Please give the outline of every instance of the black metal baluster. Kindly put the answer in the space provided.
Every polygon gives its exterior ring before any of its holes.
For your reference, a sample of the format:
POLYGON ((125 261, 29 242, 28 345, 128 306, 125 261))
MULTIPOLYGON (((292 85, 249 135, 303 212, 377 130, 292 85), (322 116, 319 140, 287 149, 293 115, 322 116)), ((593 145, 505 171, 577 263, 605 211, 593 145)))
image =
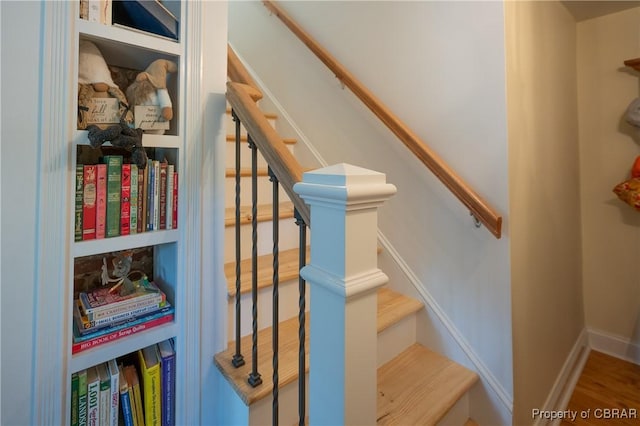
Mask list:
MULTIPOLYGON (((305 405, 306 401, 305 382, 305 378, 306 370, 305 365, 306 361, 305 356, 306 351, 305 346, 306 333, 305 329, 306 307, 306 284, 304 279, 299 274, 299 395, 298 399, 299 419, 299 425, 304 426, 305 422, 305 405)), ((306 223, 296 208, 294 214, 296 223, 299 227, 299 271, 306 265, 306 223)))
POLYGON ((248 378, 249 384, 253 387, 259 386, 262 382, 261 376, 258 371, 258 301, 257 274, 258 270, 257 263, 257 194, 258 190, 257 185, 257 147, 249 134, 248 137, 248 143, 252 153, 251 164, 252 170, 251 174, 252 184, 252 338, 252 371, 248 378))
POLYGON ((240 171, 241 157, 240 153, 241 137, 241 122, 232 108, 232 117, 235 124, 235 217, 235 245, 236 279, 235 286, 236 290, 235 299, 235 353, 232 360, 232 365, 237 368, 245 364, 244 358, 241 352, 241 277, 240 222, 240 181, 241 175, 240 171))
POLYGON ((278 348, 279 344, 279 182, 270 166, 268 169, 270 180, 273 184, 273 280, 273 309, 272 322, 273 358, 272 362, 273 370, 273 383, 272 420, 272 425, 277 426, 279 414, 279 364, 278 360, 279 352, 278 348))

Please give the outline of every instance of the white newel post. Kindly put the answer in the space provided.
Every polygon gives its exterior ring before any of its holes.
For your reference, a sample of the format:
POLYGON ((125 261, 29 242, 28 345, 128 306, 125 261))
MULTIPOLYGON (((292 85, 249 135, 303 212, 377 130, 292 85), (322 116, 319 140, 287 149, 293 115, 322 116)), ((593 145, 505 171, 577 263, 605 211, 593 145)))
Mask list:
POLYGON ((340 164, 304 173, 303 182, 294 185, 294 189, 311 208, 311 261, 301 270, 301 275, 311 286, 309 409, 309 421, 311 425, 371 425, 376 423, 376 404, 377 338, 376 321, 377 299, 376 289, 388 281, 387 276, 377 268, 377 208, 397 191, 395 186, 387 183, 385 174, 346 164, 340 164))

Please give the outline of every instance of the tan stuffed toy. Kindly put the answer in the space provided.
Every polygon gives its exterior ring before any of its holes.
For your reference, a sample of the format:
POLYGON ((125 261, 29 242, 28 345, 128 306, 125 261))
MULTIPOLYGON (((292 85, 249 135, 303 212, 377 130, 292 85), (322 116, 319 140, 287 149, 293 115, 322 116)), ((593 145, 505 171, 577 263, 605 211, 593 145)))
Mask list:
MULTIPOLYGON (((173 118, 173 109, 171 100, 166 87, 167 77, 167 73, 175 73, 178 69, 177 64, 171 61, 164 59, 159 59, 152 62, 144 72, 139 73, 134 82, 127 88, 126 93, 131 105, 131 109, 135 111, 134 107, 140 105, 147 106, 152 105, 161 107, 160 120, 169 121, 173 118)), ((145 133, 163 134, 165 130, 150 130, 144 129, 145 133)))
MULTIPOLYGON (((90 115, 88 106, 89 102, 92 98, 116 98, 119 102, 119 109, 118 118, 122 117, 126 123, 133 123, 133 114, 128 110, 128 102, 123 92, 113 81, 108 67, 99 49, 93 42, 86 40, 80 40, 79 45, 78 91, 78 129, 86 129, 89 123, 90 115)), ((99 127, 105 127, 103 124, 99 127)))

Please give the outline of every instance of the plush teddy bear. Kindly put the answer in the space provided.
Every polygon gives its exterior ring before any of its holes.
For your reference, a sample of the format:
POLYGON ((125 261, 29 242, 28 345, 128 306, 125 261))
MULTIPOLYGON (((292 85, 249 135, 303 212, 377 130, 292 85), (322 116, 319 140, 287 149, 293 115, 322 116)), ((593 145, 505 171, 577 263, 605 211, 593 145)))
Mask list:
POLYGON ((122 118, 119 125, 112 125, 104 129, 101 128, 96 125, 90 125, 87 127, 90 144, 93 148, 97 148, 106 142, 110 142, 112 146, 124 148, 132 153, 132 161, 141 169, 145 169, 147 162, 147 156, 142 144, 143 130, 138 128, 133 129, 122 118))
POLYGON ((124 93, 113 81, 108 67, 98 47, 92 42, 88 40, 80 40, 79 47, 78 88, 78 129, 86 129, 88 125, 89 113, 89 101, 93 98, 116 98, 119 102, 119 115, 128 124, 133 122, 133 115, 128 109, 128 103, 124 93))
MULTIPOLYGON (((135 111, 135 106, 143 105, 145 106, 152 105, 161 107, 161 114, 160 119, 164 121, 170 121, 173 117, 173 112, 172 103, 166 87, 167 73, 175 73, 178 69, 177 64, 171 61, 164 59, 157 59, 150 64, 145 71, 138 74, 135 81, 126 89, 127 98, 130 103, 131 109, 135 111)), ((161 129, 156 129, 152 130, 143 130, 147 133, 163 134, 165 131, 161 129)))

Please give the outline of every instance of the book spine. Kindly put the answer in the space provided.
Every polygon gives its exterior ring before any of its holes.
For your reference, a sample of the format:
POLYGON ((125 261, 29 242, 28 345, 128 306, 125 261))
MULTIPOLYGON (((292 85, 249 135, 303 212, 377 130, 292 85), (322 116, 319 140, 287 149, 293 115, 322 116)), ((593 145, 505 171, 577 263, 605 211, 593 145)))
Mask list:
POLYGON ((133 404, 133 410, 135 417, 134 424, 141 426, 145 426, 141 392, 142 390, 139 383, 139 378, 138 373, 135 366, 130 366, 132 383, 131 387, 133 390, 134 403, 133 404))
POLYGON ((157 159, 153 161, 154 173, 154 181, 153 204, 153 230, 160 230, 160 214, 159 216, 160 208, 160 163, 157 159))
POLYGON ((145 426, 161 426, 161 410, 160 406, 161 400, 161 382, 160 365, 158 357, 156 344, 138 351, 138 355, 142 378, 144 414, 145 412, 144 421, 145 426))
POLYGON ((154 196, 153 198, 154 191, 155 177, 155 173, 152 160, 148 164, 149 173, 148 171, 148 182, 147 205, 147 231, 153 231, 153 217, 154 219, 153 210, 153 206, 154 196))
POLYGON ((162 357, 161 361, 162 377, 161 387, 162 395, 162 413, 161 417, 163 426, 175 426, 175 362, 176 362, 174 351, 172 354, 162 357))
POLYGON ((128 337, 141 332, 147 330, 172 322, 174 318, 174 313, 160 317, 143 323, 112 332, 96 338, 72 344, 72 354, 79 353, 98 346, 118 340, 125 337, 128 337))
POLYGON ((121 170, 121 195, 120 228, 120 235, 130 235, 130 206, 131 184, 131 164, 123 164, 121 170))
POLYGON ((87 426, 99 426, 99 404, 100 382, 97 372, 90 370, 94 370, 97 368, 92 366, 88 373, 87 384, 87 426))
POLYGON ((114 155, 104 156, 104 161, 107 166, 107 206, 106 213, 107 217, 106 222, 106 237, 112 237, 120 235, 121 187, 122 161, 122 156, 114 155))
POLYGON ((134 316, 149 312, 163 307, 166 300, 162 295, 154 296, 156 297, 140 300, 136 300, 125 305, 119 306, 110 310, 87 314, 87 320, 98 323, 98 321, 106 322, 110 323, 125 319, 134 316))
POLYGON ((119 380, 120 375, 119 370, 116 359, 111 359, 108 363, 108 370, 110 377, 110 400, 109 419, 108 426, 118 426, 119 406, 120 387, 119 380))
POLYGON ((146 184, 145 175, 146 169, 138 169, 138 217, 137 232, 140 233, 146 230, 145 224, 146 202, 146 184))
POLYGON ((79 380, 78 373, 73 373, 71 377, 71 411, 70 415, 71 421, 71 426, 79 426, 78 415, 78 405, 79 401, 78 398, 78 394, 79 380))
POLYGON ((173 230, 178 228, 178 172, 175 172, 174 175, 173 200, 172 198, 172 222, 173 222, 172 226, 173 230))
POLYGON ((82 220, 83 216, 83 196, 84 188, 83 184, 84 176, 84 165, 76 165, 76 181, 75 204, 75 222, 74 235, 75 241, 82 241, 83 237, 83 224, 82 220))
POLYGON ((136 325, 163 316, 170 314, 174 312, 174 307, 168 304, 158 310, 154 310, 144 313, 119 321, 103 325, 96 326, 92 326, 90 321, 85 318, 81 318, 77 307, 74 311, 74 334, 73 338, 74 342, 79 342, 95 338, 119 330, 136 325))
POLYGON ((125 375, 124 366, 120 365, 119 368, 119 389, 120 405, 122 408, 122 415, 124 426, 133 426, 133 418, 131 409, 130 392, 128 383, 125 375))
POLYGON ((108 371, 107 363, 98 364, 98 368, 100 377, 99 410, 99 426, 109 426, 110 422, 111 391, 110 386, 111 378, 108 371))
POLYGON ((130 205, 130 233, 133 234, 137 233, 138 219, 138 170, 137 165, 131 163, 131 183, 130 190, 131 188, 130 205))
POLYGON ((95 165, 84 165, 84 180, 83 203, 83 240, 91 240, 96 238, 96 197, 97 169, 95 165))
POLYGON ((87 423, 87 370, 85 369, 78 372, 78 421, 79 425, 86 425, 87 423))
POLYGON ((168 165, 166 161, 160 162, 159 200, 159 229, 163 230, 167 229, 166 216, 167 194, 167 179, 168 165))
POLYGON ((106 174, 107 173, 105 164, 98 164, 97 166, 96 203, 96 238, 99 239, 105 238, 106 232, 106 199, 107 195, 106 180, 107 179, 106 174))
POLYGON ((166 194, 167 198, 166 203, 166 229, 173 229, 173 222, 172 218, 173 206, 173 196, 174 178, 175 166, 170 163, 167 167, 167 187, 166 194))

